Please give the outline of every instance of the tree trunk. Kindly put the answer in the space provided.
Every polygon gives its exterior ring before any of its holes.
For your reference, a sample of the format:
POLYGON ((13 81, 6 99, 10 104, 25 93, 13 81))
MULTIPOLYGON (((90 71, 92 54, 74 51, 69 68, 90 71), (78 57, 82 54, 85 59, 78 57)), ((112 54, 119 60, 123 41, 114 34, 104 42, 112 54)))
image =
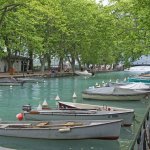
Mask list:
POLYGON ((59 63, 59 69, 60 67, 59 71, 62 72, 63 68, 63 58, 61 56, 59 63))
POLYGON ((81 70, 81 66, 82 68, 81 63, 78 57, 77 56, 77 60, 79 65, 79 70, 81 70))
POLYGON ((6 61, 7 59, 8 67, 8 72, 11 68, 12 69, 13 66, 13 62, 11 60, 11 49, 9 47, 9 41, 7 36, 5 36, 4 41, 5 39, 5 44, 7 48, 8 55, 6 61))
POLYGON ((72 57, 71 65, 73 73, 75 72, 75 59, 76 58, 72 57))
POLYGON ((41 58, 40 57, 41 68, 41 72, 44 73, 45 69, 45 57, 41 58))
POLYGON ((48 66, 48 70, 52 69, 51 68, 51 56, 49 54, 47 57, 48 66))
POLYGON ((29 68, 27 69, 32 70, 33 70, 33 51, 30 51, 29 54, 29 59, 30 57, 29 64, 29 68))

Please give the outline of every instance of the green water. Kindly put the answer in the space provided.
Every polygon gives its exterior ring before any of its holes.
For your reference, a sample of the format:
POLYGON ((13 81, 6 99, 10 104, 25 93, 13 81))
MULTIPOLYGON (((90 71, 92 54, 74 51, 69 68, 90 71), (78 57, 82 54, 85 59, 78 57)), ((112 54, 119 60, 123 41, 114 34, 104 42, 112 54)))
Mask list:
POLYGON ((58 94, 62 101, 73 101, 85 103, 97 104, 102 105, 110 105, 120 107, 131 108, 135 108, 136 119, 131 127, 123 127, 121 130, 121 134, 119 140, 116 141, 98 140, 42 140, 32 139, 4 137, 0 136, 0 146, 21 150, 48 150, 46 149, 55 150, 128 150, 129 145, 132 140, 141 120, 148 105, 148 102, 144 101, 123 101, 119 102, 113 101, 86 100, 83 100, 81 96, 81 91, 87 88, 103 81, 107 82, 111 79, 112 82, 118 80, 123 82, 124 78, 131 76, 129 73, 121 72, 111 72, 109 73, 101 73, 97 74, 93 77, 86 79, 80 76, 55 78, 45 79, 45 82, 39 83, 25 83, 23 87, 17 86, 12 87, 6 86, 0 86, 0 120, 17 120, 15 115, 22 111, 22 106, 26 104, 30 104, 35 107, 39 105, 38 104, 43 102, 43 100, 47 100, 48 104, 52 107, 56 107, 55 98, 58 94), (75 101, 72 97, 75 91, 77 98, 75 101))

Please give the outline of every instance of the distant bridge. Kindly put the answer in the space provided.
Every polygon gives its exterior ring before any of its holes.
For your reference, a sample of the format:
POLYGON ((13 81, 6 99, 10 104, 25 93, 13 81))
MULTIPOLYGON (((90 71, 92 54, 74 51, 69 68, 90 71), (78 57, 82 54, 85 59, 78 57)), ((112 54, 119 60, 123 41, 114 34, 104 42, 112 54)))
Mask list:
POLYGON ((132 66, 150 66, 150 55, 145 56, 147 55, 142 55, 140 58, 132 63, 132 66))

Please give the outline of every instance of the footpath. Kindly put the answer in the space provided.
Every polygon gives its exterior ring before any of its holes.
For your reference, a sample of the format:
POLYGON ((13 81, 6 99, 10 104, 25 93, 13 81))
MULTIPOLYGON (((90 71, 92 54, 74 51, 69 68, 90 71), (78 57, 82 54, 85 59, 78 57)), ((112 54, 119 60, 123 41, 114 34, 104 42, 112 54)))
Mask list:
POLYGON ((0 78, 4 78, 9 77, 7 78, 14 77, 14 78, 17 77, 58 77, 67 76, 71 76, 75 75, 71 72, 59 72, 55 73, 43 72, 45 73, 41 72, 28 73, 24 72, 26 73, 12 73, 14 74, 6 73, 0 73, 0 78))

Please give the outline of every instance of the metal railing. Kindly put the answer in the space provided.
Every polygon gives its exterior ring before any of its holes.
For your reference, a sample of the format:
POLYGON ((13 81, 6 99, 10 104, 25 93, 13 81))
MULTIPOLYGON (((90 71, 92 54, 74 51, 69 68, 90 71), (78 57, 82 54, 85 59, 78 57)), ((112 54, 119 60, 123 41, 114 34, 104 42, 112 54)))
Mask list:
POLYGON ((140 124, 140 125, 136 134, 134 137, 134 138, 130 145, 129 150, 150 150, 150 115, 149 117, 150 111, 150 104, 146 111, 144 115, 144 117, 141 123, 140 124))

